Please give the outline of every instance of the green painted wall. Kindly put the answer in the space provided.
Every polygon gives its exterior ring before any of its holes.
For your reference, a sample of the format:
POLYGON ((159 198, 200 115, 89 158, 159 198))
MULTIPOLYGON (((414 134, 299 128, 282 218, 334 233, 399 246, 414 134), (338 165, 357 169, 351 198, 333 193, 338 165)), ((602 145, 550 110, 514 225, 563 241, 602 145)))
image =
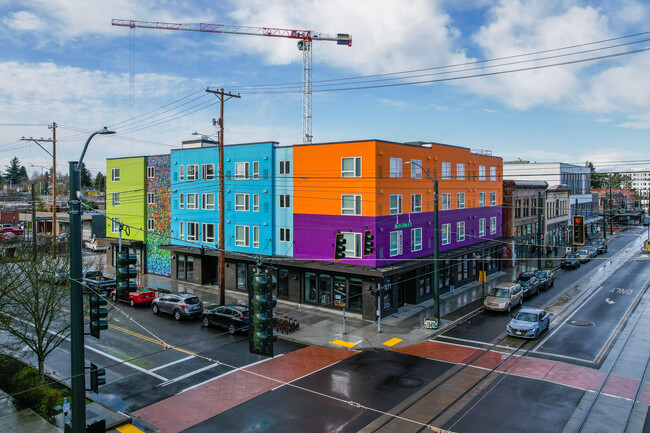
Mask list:
MULTIPOLYGON (((121 238, 134 240, 145 241, 146 219, 146 157, 132 157, 128 158, 107 159, 106 200, 106 212, 108 217, 119 218, 122 223, 130 226, 130 232, 128 236, 124 230, 121 238), (120 169, 119 181, 113 181, 113 169, 120 169), (113 202, 113 193, 119 193, 119 205, 115 206, 113 202)), ((107 226, 106 231, 107 237, 118 238, 118 233, 112 231, 112 221, 107 218, 106 222, 107 226)))

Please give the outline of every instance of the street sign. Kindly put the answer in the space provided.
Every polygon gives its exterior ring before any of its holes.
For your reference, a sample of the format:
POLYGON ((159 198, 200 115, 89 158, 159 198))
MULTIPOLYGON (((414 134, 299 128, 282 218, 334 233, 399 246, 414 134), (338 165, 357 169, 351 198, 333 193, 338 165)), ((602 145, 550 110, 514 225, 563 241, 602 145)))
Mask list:
POLYGON ((409 228, 412 227, 412 222, 406 222, 404 223, 399 223, 395 224, 395 229, 409 228))

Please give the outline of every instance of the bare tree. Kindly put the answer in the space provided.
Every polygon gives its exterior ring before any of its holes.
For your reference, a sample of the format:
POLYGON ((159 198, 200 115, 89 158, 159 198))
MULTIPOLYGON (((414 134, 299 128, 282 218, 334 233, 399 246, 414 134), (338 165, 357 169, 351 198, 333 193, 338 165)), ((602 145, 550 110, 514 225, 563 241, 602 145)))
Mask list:
POLYGON ((20 347, 27 346, 37 359, 39 373, 44 379, 44 366, 46 357, 70 335, 69 315, 65 310, 68 304, 68 288, 66 276, 60 279, 59 269, 68 274, 68 258, 60 254, 55 258, 50 255, 41 255, 35 261, 30 250, 19 247, 13 259, 0 263, 0 330, 7 332, 10 338, 0 345, 15 352, 20 347))

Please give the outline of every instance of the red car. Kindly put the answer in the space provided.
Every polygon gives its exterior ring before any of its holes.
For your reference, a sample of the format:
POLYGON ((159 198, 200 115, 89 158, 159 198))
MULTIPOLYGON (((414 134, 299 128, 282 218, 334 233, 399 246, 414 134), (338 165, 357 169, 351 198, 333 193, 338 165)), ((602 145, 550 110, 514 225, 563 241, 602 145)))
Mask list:
POLYGON ((4 228, 0 228, 0 233, 12 233, 15 235, 21 235, 23 234, 23 230, 19 228, 7 227, 2 227, 4 228))
POLYGON ((129 303, 132 308, 136 305, 146 304, 150 304, 155 298, 155 292, 145 287, 139 287, 134 291, 128 293, 128 299, 119 299, 115 289, 112 290, 110 294, 111 299, 115 302, 120 301, 129 303))

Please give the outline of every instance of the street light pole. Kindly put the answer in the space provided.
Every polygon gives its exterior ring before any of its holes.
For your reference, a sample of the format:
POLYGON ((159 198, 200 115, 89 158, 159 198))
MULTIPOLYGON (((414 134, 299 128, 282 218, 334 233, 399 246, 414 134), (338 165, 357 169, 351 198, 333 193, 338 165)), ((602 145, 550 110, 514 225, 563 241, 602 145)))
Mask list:
POLYGON ((85 144, 79 161, 69 161, 70 187, 69 203, 70 225, 70 298, 71 382, 72 433, 84 433, 86 429, 85 384, 84 328, 83 305, 83 292, 81 283, 82 273, 82 248, 81 244, 82 232, 81 221, 82 207, 81 184, 80 173, 81 165, 90 141, 96 134, 112 134, 116 133, 105 128, 91 134, 85 144))
POLYGON ((413 161, 407 161, 406 164, 413 164, 421 168, 428 177, 434 184, 434 262, 433 266, 434 280, 433 279, 434 287, 434 298, 435 306, 434 304, 435 317, 439 325, 440 323, 440 298, 439 275, 439 196, 438 181, 432 177, 424 167, 420 163, 413 161))

